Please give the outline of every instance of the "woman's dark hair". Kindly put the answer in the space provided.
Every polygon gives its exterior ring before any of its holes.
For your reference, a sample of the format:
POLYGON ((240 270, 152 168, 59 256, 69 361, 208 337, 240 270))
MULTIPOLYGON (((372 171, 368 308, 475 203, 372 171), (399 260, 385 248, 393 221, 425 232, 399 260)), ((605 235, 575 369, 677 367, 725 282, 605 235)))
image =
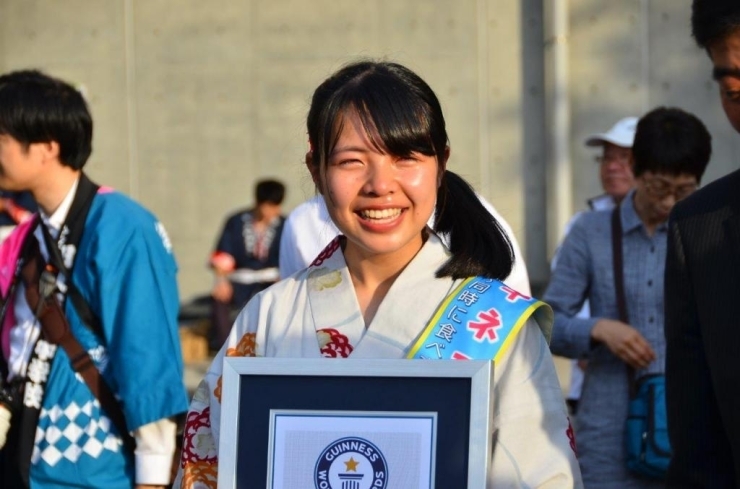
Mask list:
MULTIPOLYGON (((403 158, 415 152, 437 158, 440 170, 444 170, 448 139, 440 103, 431 88, 417 75, 406 67, 395 63, 378 61, 361 61, 344 66, 322 83, 314 92, 307 120, 312 165, 324 170, 342 130, 342 118, 349 110, 356 111, 372 144, 383 151, 403 158)), ((452 257, 435 273, 439 277, 463 278, 476 275, 504 280, 510 273, 513 265, 513 253, 511 244, 498 222, 484 207, 471 187, 459 176, 449 171, 443 171, 436 206, 434 231, 448 235, 452 257)))
POLYGON ((92 120, 86 104, 80 92, 67 83, 34 70, 15 71, 0 77, 0 134, 8 134, 26 147, 33 143, 46 143, 54 141, 59 144, 59 158, 61 163, 77 170, 83 167, 92 152, 92 120))
POLYGON ((692 34, 699 46, 706 49, 714 42, 725 38, 735 32, 740 32, 740 1, 736 0, 693 0, 691 20, 692 34))
POLYGON ((639 176, 647 171, 672 175, 691 174, 700 182, 711 155, 711 136, 702 121, 692 114, 678 108, 659 107, 644 115, 638 122, 632 150, 634 161, 633 169, 635 176, 639 176))

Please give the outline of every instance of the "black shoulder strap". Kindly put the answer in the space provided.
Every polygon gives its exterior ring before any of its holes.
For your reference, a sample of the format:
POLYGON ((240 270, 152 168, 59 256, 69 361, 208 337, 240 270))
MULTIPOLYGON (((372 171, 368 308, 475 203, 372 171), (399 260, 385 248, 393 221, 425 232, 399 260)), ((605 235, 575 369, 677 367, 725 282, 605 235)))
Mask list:
POLYGON ((619 318, 624 324, 629 324, 624 289, 623 256, 622 243, 622 231, 620 211, 621 206, 616 206, 612 213, 611 225, 612 235, 612 246, 613 262, 614 282, 619 318))
MULTIPOLYGON (((613 270, 616 298, 619 317, 620 321, 626 324, 630 324, 627 312, 626 299, 624 289, 624 275, 623 258, 622 235, 621 217, 620 212, 621 206, 619 205, 613 210, 611 222, 612 238, 613 270)), ((629 394, 632 398, 637 390, 635 369, 629 365, 626 365, 629 385, 629 394)))
POLYGON ((66 280, 67 292, 66 296, 70 298, 82 322, 89 328, 104 342, 105 338, 102 326, 77 287, 73 283, 71 279, 71 272, 76 261, 76 255, 68 268, 60 251, 63 245, 73 245, 76 250, 81 240, 88 214, 99 186, 92 182, 83 172, 79 180, 77 190, 65 222, 56 241, 51 236, 46 225, 41 223, 44 238, 49 254, 49 262, 65 276, 66 280))

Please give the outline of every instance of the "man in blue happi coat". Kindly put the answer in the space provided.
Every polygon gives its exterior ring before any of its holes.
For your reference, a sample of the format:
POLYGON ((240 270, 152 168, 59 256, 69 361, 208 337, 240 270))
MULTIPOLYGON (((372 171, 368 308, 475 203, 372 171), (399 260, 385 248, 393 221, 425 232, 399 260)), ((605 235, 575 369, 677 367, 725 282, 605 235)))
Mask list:
POLYGON ((0 323, 0 444, 0 479, 3 487, 57 488, 62 487, 106 488, 163 487, 169 483, 176 433, 173 417, 187 410, 187 396, 182 380, 183 368, 177 329, 178 298, 175 262, 169 240, 161 223, 148 211, 124 195, 91 182, 82 171, 91 152, 92 120, 82 95, 69 84, 36 71, 19 71, 0 76, 0 190, 30 192, 39 206, 38 214, 18 226, 0 248, 0 292, 3 298, 0 323), (52 329, 50 317, 59 318, 64 328, 52 329))

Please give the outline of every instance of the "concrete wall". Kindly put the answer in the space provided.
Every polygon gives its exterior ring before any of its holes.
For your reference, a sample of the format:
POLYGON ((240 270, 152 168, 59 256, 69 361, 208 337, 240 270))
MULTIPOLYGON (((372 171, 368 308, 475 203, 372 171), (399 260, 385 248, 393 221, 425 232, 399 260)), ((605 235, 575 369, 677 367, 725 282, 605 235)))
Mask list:
POLYGON ((740 147, 740 139, 728 124, 720 106, 716 84, 711 79, 711 66, 706 54, 697 47, 690 34, 690 1, 636 0, 617 2, 583 0, 572 2, 570 18, 571 34, 570 42, 573 152, 574 160, 575 202, 582 202, 599 189, 598 174, 595 168, 591 172, 594 151, 583 147, 583 141, 588 134, 605 130, 618 118, 629 115, 639 115, 656 106, 677 106, 694 113, 705 122, 713 136, 714 156, 707 171, 705 183, 739 166, 740 160, 736 156, 740 147))
MULTIPOLYGON (((451 168, 465 176, 506 216, 524 247, 533 281, 541 285, 547 280, 550 249, 547 244, 547 195, 544 104, 543 6, 540 0, 345 0, 341 2, 325 0, 215 0, 207 2, 191 0, 0 0, 0 71, 36 66, 85 88, 95 120, 94 154, 87 168, 92 177, 133 196, 155 212, 168 228, 178 257, 182 298, 209 291, 211 280, 205 264, 226 213, 251 204, 253 183, 263 177, 281 177, 288 185, 287 210, 314 193, 301 159, 306 152, 305 117, 313 89, 331 72, 357 56, 389 58, 408 65, 428 81, 440 97, 447 118, 452 148, 451 168)), ((664 0, 571 0, 569 48, 574 198, 574 210, 600 189, 592 152, 582 147, 582 139, 590 132, 606 129, 617 118, 660 104, 679 105, 700 115, 715 136, 717 154, 708 173, 711 179, 737 166, 740 138, 732 134, 719 107, 706 56, 693 45, 688 28, 689 1, 664 0)))

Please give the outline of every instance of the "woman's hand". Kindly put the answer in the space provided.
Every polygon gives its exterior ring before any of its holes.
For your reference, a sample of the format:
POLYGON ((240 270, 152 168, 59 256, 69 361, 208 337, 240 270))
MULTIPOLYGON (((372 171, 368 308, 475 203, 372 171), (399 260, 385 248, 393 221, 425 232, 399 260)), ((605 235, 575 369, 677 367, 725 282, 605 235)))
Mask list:
POLYGON ((637 369, 645 368, 657 357, 651 346, 638 330, 620 321, 608 319, 602 319, 596 322, 591 332, 591 337, 595 340, 604 344, 617 356, 626 363, 637 369))

